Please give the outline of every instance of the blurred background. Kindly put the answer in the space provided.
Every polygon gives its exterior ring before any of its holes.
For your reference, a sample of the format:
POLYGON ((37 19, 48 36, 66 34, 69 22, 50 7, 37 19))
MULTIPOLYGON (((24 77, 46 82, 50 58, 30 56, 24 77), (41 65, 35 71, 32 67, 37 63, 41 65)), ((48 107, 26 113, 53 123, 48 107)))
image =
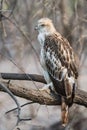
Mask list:
MULTIPOLYGON (((42 74, 42 69, 39 60, 40 50, 40 46, 37 40, 37 34, 34 30, 34 27, 38 19, 42 18, 43 17, 47 17, 53 20, 53 22, 57 30, 58 31, 64 36, 68 39, 75 52, 78 56, 80 60, 79 66, 80 66, 79 70, 79 74, 78 83, 80 88, 86 91, 87 91, 87 35, 87 0, 0 0, 0 72, 5 72, 3 73, 9 72, 14 73, 12 72, 19 73, 25 73, 42 74), (4 17, 1 16, 4 15, 4 17)), ((70 110, 70 121, 67 127, 63 128, 61 125, 61 115, 60 106, 46 106, 44 105, 42 106, 38 104, 29 104, 31 105, 23 106, 21 114, 21 118, 30 118, 33 120, 29 121, 22 121, 20 122, 18 127, 22 130, 78 130, 86 130, 87 128, 87 110, 85 107, 74 105, 73 106, 70 110)), ((9 95, 3 92, 0 92, 0 130, 9 130, 14 128, 17 118, 16 119, 17 113, 17 111, 14 111, 7 114, 4 113, 7 112, 7 111, 17 106, 15 104, 13 101, 9 96, 9 95)), ((43 86, 43 84, 37 83, 34 84, 32 81, 10 81, 14 84, 30 88, 35 88, 35 89, 39 88, 43 86)), ((30 101, 21 98, 17 98, 21 105, 22 104, 30 101)))

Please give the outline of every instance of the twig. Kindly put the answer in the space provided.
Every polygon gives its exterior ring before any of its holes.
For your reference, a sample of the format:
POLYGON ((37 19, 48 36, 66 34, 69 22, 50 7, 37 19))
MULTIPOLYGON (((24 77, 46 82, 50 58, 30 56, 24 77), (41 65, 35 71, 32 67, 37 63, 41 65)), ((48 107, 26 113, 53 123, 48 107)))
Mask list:
POLYGON ((20 119, 20 121, 28 121, 33 119, 30 118, 24 118, 20 119))
MULTIPOLYGON (((21 108, 27 105, 34 103, 33 101, 29 102, 28 102, 20 106, 21 108)), ((6 112, 5 114, 7 114, 13 111, 18 109, 18 107, 14 108, 6 112)))
POLYGON ((17 106, 18 112, 18 116, 17 114, 18 119, 16 124, 17 126, 20 120, 20 112, 21 108, 16 98, 10 90, 2 83, 0 83, 0 89, 2 89, 10 95, 11 97, 15 102, 17 106))

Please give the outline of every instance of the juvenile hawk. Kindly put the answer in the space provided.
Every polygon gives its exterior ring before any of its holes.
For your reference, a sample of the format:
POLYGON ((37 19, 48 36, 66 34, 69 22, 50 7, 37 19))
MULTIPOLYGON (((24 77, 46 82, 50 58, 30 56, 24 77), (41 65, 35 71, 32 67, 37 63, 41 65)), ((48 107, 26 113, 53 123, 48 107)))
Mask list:
POLYGON ((39 20, 38 20, 37 24, 35 27, 35 29, 39 32, 38 37, 39 43, 40 41, 41 49, 40 59, 44 72, 44 77, 47 83, 46 87, 51 87, 52 91, 53 90, 55 89, 56 93, 61 93, 62 101, 61 105, 62 111, 62 120, 64 125, 67 124, 68 120, 68 108, 73 100, 73 92, 76 85, 76 81, 78 77, 78 73, 77 69, 76 62, 73 50, 68 41, 57 32, 51 20, 47 18, 43 18, 39 20), (65 90, 63 92, 59 92, 59 87, 61 87, 65 90), (64 96, 66 97, 67 101, 66 103, 64 96), (68 100, 71 99, 70 101, 68 100))

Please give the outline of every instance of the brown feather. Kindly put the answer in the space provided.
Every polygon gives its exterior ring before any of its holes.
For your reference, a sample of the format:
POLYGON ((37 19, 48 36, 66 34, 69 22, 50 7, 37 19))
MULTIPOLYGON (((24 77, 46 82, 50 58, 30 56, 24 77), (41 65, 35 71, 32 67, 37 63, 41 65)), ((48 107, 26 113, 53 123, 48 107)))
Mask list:
POLYGON ((56 79, 58 78, 59 70, 61 70, 62 66, 63 67, 67 68, 69 77, 70 75, 75 77, 77 80, 78 74, 78 70, 76 66, 76 63, 74 53, 69 43, 66 39, 61 36, 59 36, 56 34, 53 35, 47 36, 46 35, 44 47, 45 52, 45 56, 46 64, 47 68, 49 68, 48 71, 51 75, 52 76, 56 79), (61 64, 61 65, 60 69, 59 69, 57 61, 59 60, 61 64), (55 58, 53 61, 52 58, 52 54, 55 58), (49 53, 49 57, 48 58, 47 53, 49 53), (56 67, 56 72, 55 70, 56 67), (48 49, 49 47, 49 51, 48 49), (52 73, 51 71, 52 69, 52 73))

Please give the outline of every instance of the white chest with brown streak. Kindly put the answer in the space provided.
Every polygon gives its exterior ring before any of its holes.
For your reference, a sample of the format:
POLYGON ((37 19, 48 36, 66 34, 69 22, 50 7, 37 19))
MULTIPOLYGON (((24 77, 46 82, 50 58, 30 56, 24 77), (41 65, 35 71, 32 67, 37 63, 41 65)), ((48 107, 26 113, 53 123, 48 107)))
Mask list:
POLYGON ((47 68, 45 62, 44 52, 44 48, 42 46, 41 48, 40 59, 41 65, 43 69, 43 71, 44 77, 47 83, 50 83, 51 81, 51 80, 47 71, 47 68))

